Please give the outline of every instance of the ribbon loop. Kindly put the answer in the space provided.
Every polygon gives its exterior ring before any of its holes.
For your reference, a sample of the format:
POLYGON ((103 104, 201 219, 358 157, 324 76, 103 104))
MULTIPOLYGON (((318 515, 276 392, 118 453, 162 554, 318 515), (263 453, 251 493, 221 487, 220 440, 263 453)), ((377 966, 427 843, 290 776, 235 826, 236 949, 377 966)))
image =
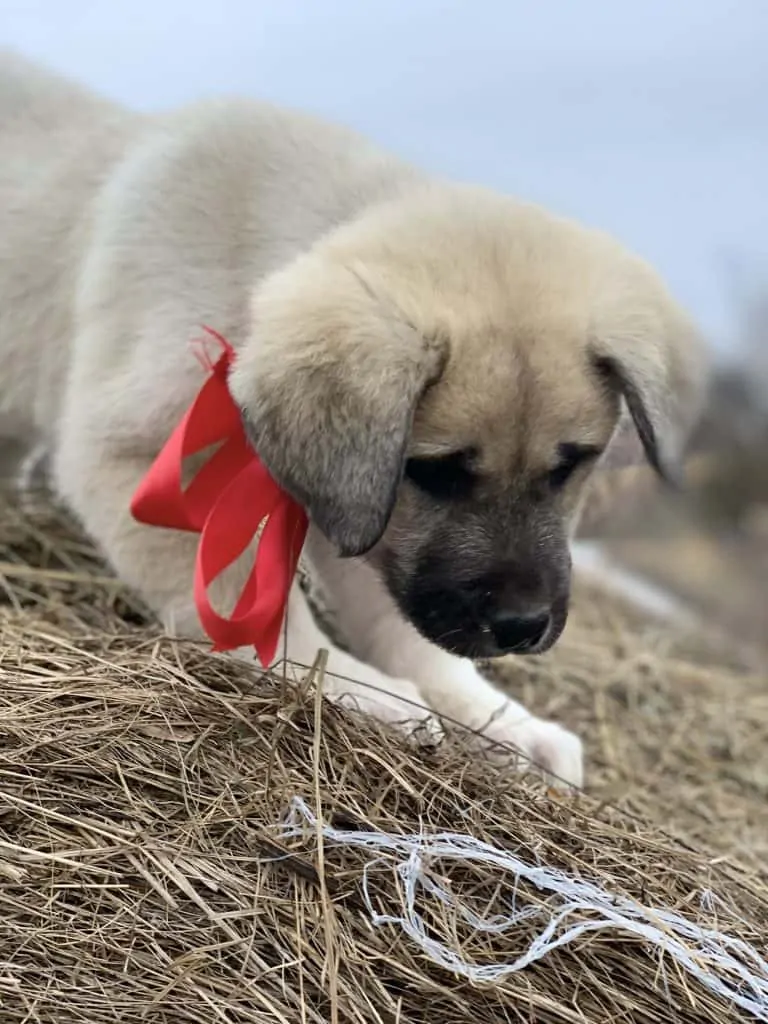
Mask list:
POLYGON ((227 380, 234 353, 228 342, 209 327, 205 329, 224 349, 201 389, 135 491, 130 510, 137 521, 149 525, 200 533, 194 576, 194 598, 202 626, 218 652, 253 645, 264 668, 274 661, 291 587, 308 526, 307 514, 273 479, 248 442, 237 406, 230 395, 227 380), (262 526, 255 562, 230 618, 214 612, 207 594, 212 582, 244 554, 262 526), (184 490, 182 483, 183 459, 217 446, 184 490))

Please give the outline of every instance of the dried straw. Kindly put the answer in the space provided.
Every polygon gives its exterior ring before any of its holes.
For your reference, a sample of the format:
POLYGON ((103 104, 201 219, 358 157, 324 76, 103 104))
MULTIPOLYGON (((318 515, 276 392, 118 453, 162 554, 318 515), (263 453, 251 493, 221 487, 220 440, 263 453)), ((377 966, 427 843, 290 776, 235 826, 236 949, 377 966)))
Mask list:
MULTIPOLYGON (((590 793, 570 801, 551 798, 534 776, 520 777, 480 757, 457 731, 437 750, 418 750, 392 732, 316 699, 321 667, 296 687, 290 670, 267 677, 194 645, 165 640, 66 521, 45 507, 25 514, 3 505, 0 514, 0 1016, 1 1024, 139 1024, 244 1024, 250 1022, 369 1024, 556 1022, 722 1022, 746 1019, 641 940, 617 933, 589 935, 494 985, 473 985, 430 962, 396 927, 373 927, 360 889, 365 852, 325 841, 318 832, 282 839, 274 828, 297 795, 336 828, 461 831, 653 906, 666 907, 750 942, 764 953, 768 928, 768 698, 764 681, 697 642, 636 620, 599 592, 577 594, 575 619, 557 653, 506 669, 505 684, 542 713, 553 714, 588 737, 590 793)), ((538 925, 532 920, 501 936, 479 935, 446 907, 428 917, 429 933, 477 963, 510 961, 526 949, 538 925)), ((451 887, 477 911, 503 909, 512 895, 512 881, 478 865, 447 865, 451 887)), ((372 897, 381 913, 397 912, 397 878, 385 862, 371 875, 372 897)), ((541 894, 523 885, 515 893, 519 905, 543 906, 541 894)))

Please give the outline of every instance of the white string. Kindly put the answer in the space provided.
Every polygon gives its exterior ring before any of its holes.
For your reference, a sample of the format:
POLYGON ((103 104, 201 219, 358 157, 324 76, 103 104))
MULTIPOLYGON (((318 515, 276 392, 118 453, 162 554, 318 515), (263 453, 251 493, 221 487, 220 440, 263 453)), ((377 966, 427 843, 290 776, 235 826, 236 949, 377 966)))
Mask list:
MULTIPOLYGON (((514 973, 588 933, 612 930, 635 935, 674 960, 710 991, 764 1021, 768 1021, 768 963, 752 945, 717 930, 702 927, 668 909, 647 907, 631 899, 611 894, 593 883, 574 878, 556 869, 526 863, 507 851, 464 834, 450 832, 397 835, 376 831, 343 830, 322 825, 323 837, 330 843, 366 849, 379 855, 364 866, 362 883, 364 899, 374 925, 396 925, 437 964, 474 982, 494 982, 514 973), (416 903, 419 894, 453 909, 471 928, 486 934, 502 935, 525 921, 540 917, 543 926, 526 951, 512 962, 480 964, 465 960, 459 953, 428 935, 416 903), (429 867, 441 860, 490 865, 515 876, 515 887, 507 912, 482 917, 465 905, 429 867), (383 863, 391 864, 393 855, 400 884, 402 914, 380 914, 375 910, 369 887, 370 871, 383 863), (523 880, 552 896, 545 907, 517 907, 515 895, 516 885, 523 880)), ((294 837, 318 826, 318 820, 302 798, 295 797, 281 832, 284 837, 294 837)), ((700 894, 703 905, 710 908, 721 901, 709 889, 700 894)))

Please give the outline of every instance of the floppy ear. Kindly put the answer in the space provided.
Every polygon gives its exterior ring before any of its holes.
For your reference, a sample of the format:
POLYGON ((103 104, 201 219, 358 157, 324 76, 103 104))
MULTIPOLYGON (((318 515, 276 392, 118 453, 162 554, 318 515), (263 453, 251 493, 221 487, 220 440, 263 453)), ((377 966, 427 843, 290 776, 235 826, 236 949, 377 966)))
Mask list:
POLYGON ((447 355, 443 345, 426 339, 380 304, 348 270, 342 275, 321 274, 322 282, 308 279, 300 289, 289 279, 275 281, 255 302, 255 337, 236 358, 229 386, 242 411, 247 433, 272 476, 306 509, 310 518, 344 557, 364 554, 381 538, 392 512, 403 471, 409 437, 417 404, 424 390, 440 376, 447 355))
MULTIPOLYGON (((595 366, 608 387, 623 399, 646 457, 653 468, 667 482, 676 483, 681 479, 683 457, 687 443, 701 411, 706 387, 707 361, 705 350, 693 328, 680 317, 670 318, 656 324, 659 333, 650 337, 637 333, 623 339, 595 342, 592 349, 595 366)), ((617 446, 615 457, 608 448, 607 464, 616 465, 616 456, 629 456, 621 461, 623 465, 631 461, 632 445, 621 422, 613 442, 617 446)))

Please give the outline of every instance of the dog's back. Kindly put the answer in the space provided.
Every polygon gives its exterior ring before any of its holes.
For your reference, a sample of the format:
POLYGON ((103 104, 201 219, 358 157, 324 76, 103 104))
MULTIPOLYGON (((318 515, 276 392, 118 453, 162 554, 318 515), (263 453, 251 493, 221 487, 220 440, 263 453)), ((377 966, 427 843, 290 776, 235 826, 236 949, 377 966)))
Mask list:
POLYGON ((0 434, 31 438, 39 407, 55 390, 46 385, 64 375, 72 332, 73 291, 88 231, 88 207, 95 193, 137 130, 140 119, 78 86, 8 51, 0 52, 0 294, 0 434))
POLYGON ((0 363, 0 433, 32 440, 40 425, 53 432, 73 333, 73 310, 84 279, 97 308, 108 307, 113 325, 126 305, 147 315, 159 308, 158 329, 185 345, 205 314, 234 332, 255 280, 305 249, 330 227, 348 219, 360 208, 421 176, 346 129, 302 114, 244 99, 207 102, 155 117, 137 115, 15 55, 0 51, 0 363), (92 288, 94 266, 104 287, 92 288))

